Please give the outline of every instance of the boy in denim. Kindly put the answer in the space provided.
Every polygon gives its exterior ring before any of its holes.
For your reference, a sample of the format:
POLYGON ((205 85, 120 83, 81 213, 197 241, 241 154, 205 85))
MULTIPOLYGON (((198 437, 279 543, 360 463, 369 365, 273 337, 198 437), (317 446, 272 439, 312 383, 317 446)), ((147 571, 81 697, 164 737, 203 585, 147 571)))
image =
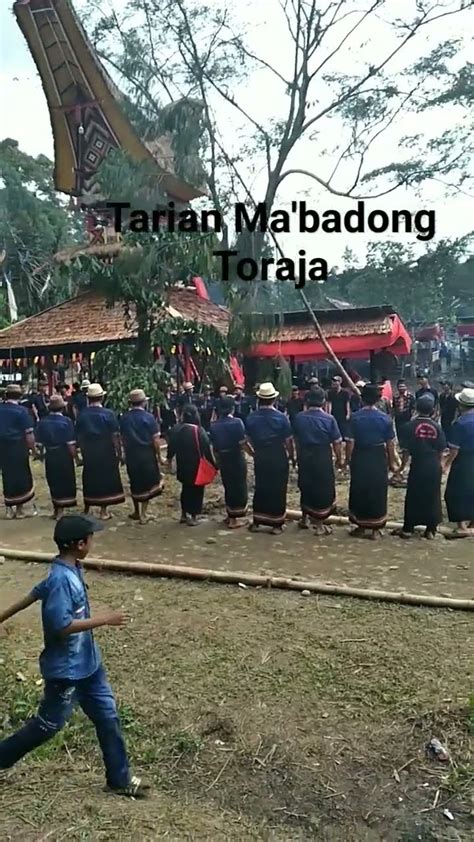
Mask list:
POLYGON ((36 716, 10 737, 0 742, 0 770, 10 768, 26 754, 54 737, 68 721, 77 703, 95 726, 105 765, 108 791, 131 798, 143 797, 146 789, 139 778, 131 775, 114 696, 102 664, 100 652, 94 639, 93 629, 103 626, 124 626, 129 618, 124 611, 110 611, 91 618, 86 586, 80 561, 86 557, 91 547, 93 533, 103 528, 98 522, 81 515, 62 516, 56 524, 54 538, 59 552, 50 569, 48 577, 37 585, 29 595, 0 614, 0 623, 37 601, 41 599, 44 648, 40 658, 40 667, 44 682, 44 694, 36 716))

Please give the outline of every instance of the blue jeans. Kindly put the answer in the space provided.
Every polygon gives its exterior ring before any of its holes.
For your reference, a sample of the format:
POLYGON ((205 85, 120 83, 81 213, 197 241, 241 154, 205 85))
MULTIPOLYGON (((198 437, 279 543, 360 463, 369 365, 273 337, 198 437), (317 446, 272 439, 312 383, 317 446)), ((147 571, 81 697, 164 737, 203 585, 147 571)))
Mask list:
POLYGON ((54 737, 66 725, 77 703, 95 726, 105 765, 107 784, 113 788, 127 787, 130 780, 129 766, 125 745, 120 726, 115 699, 102 665, 96 672, 87 678, 76 681, 60 680, 46 680, 43 697, 36 716, 27 722, 23 727, 10 737, 0 742, 0 769, 9 768, 28 753, 54 737))

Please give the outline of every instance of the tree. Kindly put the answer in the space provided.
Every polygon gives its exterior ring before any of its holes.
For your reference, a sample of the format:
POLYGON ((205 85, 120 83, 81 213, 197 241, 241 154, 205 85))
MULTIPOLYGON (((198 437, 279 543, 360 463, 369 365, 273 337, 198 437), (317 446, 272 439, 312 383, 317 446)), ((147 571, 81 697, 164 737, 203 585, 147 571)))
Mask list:
MULTIPOLYGON (((103 369, 110 384, 109 397, 117 407, 123 406, 126 394, 139 383, 143 388, 152 389, 152 395, 158 394, 168 378, 161 365, 154 360, 153 348, 156 344, 167 354, 172 346, 185 342, 211 347, 221 359, 227 355, 225 343, 216 329, 203 330, 197 323, 184 323, 179 319, 169 317, 165 308, 167 291, 180 280, 184 281, 192 274, 209 274, 212 258, 213 235, 188 233, 172 234, 163 229, 155 233, 133 233, 127 228, 124 233, 119 254, 109 263, 90 255, 83 255, 74 259, 71 265, 62 268, 66 274, 73 277, 76 286, 102 292, 111 305, 119 302, 123 305, 124 322, 136 326, 137 340, 125 350, 123 346, 111 347, 97 355, 96 366, 103 369)), ((136 206, 149 213, 158 205, 167 203, 160 190, 160 182, 153 164, 135 162, 120 149, 108 155, 100 170, 100 183, 104 201, 127 202, 133 195, 136 206)))
POLYGON ((0 251, 5 252, 1 270, 10 280, 20 316, 26 316, 72 293, 66 282, 60 282, 58 271, 50 259, 59 248, 77 238, 78 222, 54 191, 52 162, 44 156, 32 157, 20 150, 17 141, 5 138, 0 144, 0 251))
MULTIPOLYGON (((134 15, 113 13, 95 20, 92 40, 102 59, 113 67, 125 85, 129 98, 144 112, 156 133, 169 127, 169 113, 174 114, 171 139, 179 173, 186 177, 189 158, 182 151, 194 136, 194 152, 204 154, 208 186, 213 205, 225 214, 235 199, 264 201, 270 213, 285 181, 298 174, 338 196, 375 198, 428 178, 443 179, 458 186, 466 180, 472 141, 469 108, 473 91, 472 65, 457 66, 456 57, 462 37, 445 39, 438 33, 428 54, 424 36, 440 21, 448 23, 452 16, 459 15, 459 27, 466 23, 466 12, 471 3, 464 0, 408 0, 405 18, 400 18, 399 5, 388 0, 327 0, 270 0, 265 7, 267 20, 280 17, 286 24, 288 62, 282 49, 278 66, 271 63, 263 46, 258 54, 252 47, 251 32, 242 32, 243 22, 232 16, 226 4, 204 6, 192 0, 134 0, 134 15), (430 137, 426 132, 403 139, 400 160, 374 165, 375 157, 389 140, 397 139, 396 126, 409 112, 424 115, 430 109, 456 105, 455 123, 430 137), (266 81, 277 105, 274 116, 264 120, 243 102, 246 83, 257 76, 266 81), (308 142, 317 143, 318 168, 303 171, 293 163, 308 142), (251 189, 251 174, 262 164, 263 173, 255 190, 251 189), (337 144, 326 148, 321 138, 337 133, 337 144), (237 130, 231 139, 225 125, 230 119, 237 130), (405 52, 409 63, 400 69, 405 52), (348 64, 354 68, 352 74, 343 70, 348 64)), ((241 254, 259 256, 264 246, 264 234, 242 232, 234 244, 241 254)), ((223 247, 228 247, 232 233, 230 224, 223 232, 223 247)))
MULTIPOLYGON (((445 38, 437 22, 447 25, 454 16, 459 16, 459 28, 466 25, 469 0, 406 0, 401 18, 400 5, 392 0, 270 0, 264 6, 266 20, 283 20, 287 41, 278 50, 279 64, 273 63, 261 29, 256 38, 230 11, 227 3, 203 5, 194 0, 135 0, 132 12, 92 15, 92 40, 101 57, 118 73, 130 99, 141 107, 158 134, 163 116, 168 108, 186 129, 171 136, 178 172, 186 178, 187 164, 182 148, 183 136, 199 138, 205 165, 210 198, 225 219, 221 247, 259 261, 266 241, 264 231, 234 233, 230 206, 238 199, 253 205, 262 201, 270 214, 289 179, 299 179, 296 184, 316 184, 325 193, 352 199, 384 197, 401 187, 418 185, 427 179, 441 180, 448 190, 465 185, 472 146, 472 124, 468 107, 472 99, 472 65, 456 61, 462 38, 445 38), (276 103, 275 110, 262 116, 247 103, 248 83, 258 78, 268 88, 268 100, 276 103), (429 110, 440 115, 448 105, 455 109, 449 128, 427 136, 424 117, 429 110), (403 137, 400 126, 407 114, 418 115, 422 131, 403 137), (302 168, 298 157, 307 152, 310 143, 317 153, 317 167, 302 168), (400 159, 383 158, 384 149, 398 145, 400 159), (424 36, 432 31, 434 39, 428 47, 424 36), (323 141, 328 137, 337 139, 331 147, 323 141)), ((305 305, 312 312, 304 290, 299 291, 305 305)), ((315 328, 324 341, 319 324, 312 313, 315 328)), ((273 234, 279 256, 284 250, 273 234)))
POLYGON ((409 322, 420 321, 455 320, 462 302, 474 308, 474 289, 472 283, 472 261, 466 260, 473 234, 451 241, 442 241, 435 247, 429 247, 421 256, 416 256, 412 249, 392 241, 370 244, 367 251, 367 260, 364 266, 354 265, 352 255, 346 255, 345 267, 341 273, 329 281, 326 288, 328 295, 340 296, 357 305, 369 306, 375 302, 393 306, 400 315, 409 322))

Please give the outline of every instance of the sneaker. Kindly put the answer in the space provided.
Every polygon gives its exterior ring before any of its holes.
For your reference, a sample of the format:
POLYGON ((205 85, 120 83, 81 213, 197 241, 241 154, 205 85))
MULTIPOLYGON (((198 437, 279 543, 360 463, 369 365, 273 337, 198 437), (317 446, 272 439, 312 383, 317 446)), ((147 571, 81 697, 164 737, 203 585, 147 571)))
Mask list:
POLYGON ((136 800, 146 798, 151 786, 145 784, 138 776, 133 776, 127 786, 119 788, 115 788, 108 786, 106 787, 106 791, 112 794, 136 800))

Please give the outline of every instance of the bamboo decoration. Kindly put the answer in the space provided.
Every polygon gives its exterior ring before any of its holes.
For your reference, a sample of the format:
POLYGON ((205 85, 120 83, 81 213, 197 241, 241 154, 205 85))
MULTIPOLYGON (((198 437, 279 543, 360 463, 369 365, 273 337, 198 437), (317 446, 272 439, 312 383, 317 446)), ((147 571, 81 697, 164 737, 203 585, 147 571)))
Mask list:
MULTIPOLYGON (((90 559, 83 560, 84 568, 119 573, 212 582, 224 584, 246 585, 250 587, 270 588, 337 596, 348 596, 369 600, 430 607, 474 611, 474 600, 432 596, 352 587, 343 585, 321 583, 313 580, 305 581, 288 577, 266 576, 241 572, 222 571, 164 564, 139 562, 128 562, 110 559, 90 559)), ((32 552, 0 547, 0 554, 7 558, 32 562, 42 562, 51 563, 53 555, 48 553, 32 552)))

